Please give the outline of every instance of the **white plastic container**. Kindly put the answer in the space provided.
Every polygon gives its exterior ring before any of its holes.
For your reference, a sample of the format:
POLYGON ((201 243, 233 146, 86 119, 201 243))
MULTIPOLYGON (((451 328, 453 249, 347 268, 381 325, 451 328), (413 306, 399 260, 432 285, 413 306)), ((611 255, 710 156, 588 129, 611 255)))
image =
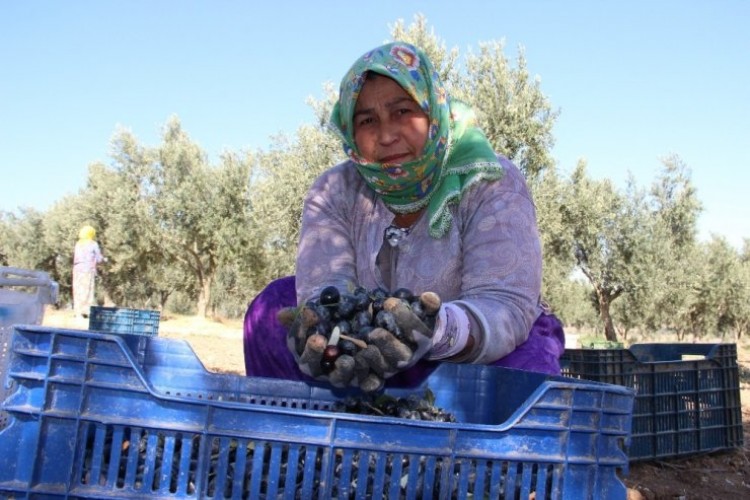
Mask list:
POLYGON ((39 324, 43 321, 44 308, 46 304, 51 304, 57 302, 58 288, 57 283, 51 280, 47 273, 40 271, 35 271, 9 267, 0 267, 0 329, 10 328, 13 324, 39 324))
MULTIPOLYGON (((58 294, 58 284, 52 280, 46 272, 0 266, 0 404, 4 401, 9 389, 6 374, 6 369, 13 326, 19 324, 39 325, 43 321, 45 305, 56 303, 58 294)), ((6 426, 7 415, 0 409, 0 431, 6 426)))

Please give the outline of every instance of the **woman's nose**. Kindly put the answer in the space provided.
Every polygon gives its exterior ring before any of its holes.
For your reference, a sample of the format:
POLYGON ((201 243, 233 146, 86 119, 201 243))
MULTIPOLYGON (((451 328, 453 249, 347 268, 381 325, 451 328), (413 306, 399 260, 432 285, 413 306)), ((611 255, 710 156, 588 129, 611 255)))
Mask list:
POLYGON ((398 140, 399 134, 399 129, 397 125, 391 122, 387 121, 382 121, 379 128, 379 133, 378 140, 381 145, 388 145, 392 144, 398 140))

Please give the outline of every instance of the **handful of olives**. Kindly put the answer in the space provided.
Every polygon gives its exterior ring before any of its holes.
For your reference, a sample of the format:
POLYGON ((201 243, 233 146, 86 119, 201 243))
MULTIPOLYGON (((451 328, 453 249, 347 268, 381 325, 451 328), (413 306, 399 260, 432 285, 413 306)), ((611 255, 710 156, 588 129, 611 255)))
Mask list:
POLYGON ((316 378, 326 378, 336 387, 358 386, 367 393, 382 388, 385 378, 411 366, 417 353, 421 356, 426 351, 425 340, 431 338, 435 319, 441 305, 440 297, 430 291, 416 296, 408 289, 401 288, 392 292, 379 288, 369 290, 359 285, 351 291, 342 291, 333 285, 321 289, 320 295, 296 310, 283 310, 279 315, 280 321, 289 327, 288 345, 294 354, 302 371, 316 378))

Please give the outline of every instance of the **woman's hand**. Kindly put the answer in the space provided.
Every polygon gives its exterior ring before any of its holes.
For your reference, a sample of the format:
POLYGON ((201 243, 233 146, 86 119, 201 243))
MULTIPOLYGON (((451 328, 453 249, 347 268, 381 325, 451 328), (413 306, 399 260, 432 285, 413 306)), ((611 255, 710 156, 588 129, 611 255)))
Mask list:
MULTIPOLYGON (((385 376, 389 377, 398 372, 409 368, 426 355, 432 347, 433 329, 424 322, 420 318, 406 302, 397 298, 387 298, 384 303, 383 309, 393 314, 397 325, 402 335, 403 343, 395 338, 387 343, 383 343, 381 351, 394 352, 401 352, 400 345, 407 344, 411 355, 406 359, 395 356, 389 356, 389 361, 397 370, 385 376)), ((420 297, 420 303, 424 306, 427 302, 429 311, 426 317, 433 317, 440 308, 440 299, 435 293, 427 292, 420 297)))
POLYGON ((302 372, 318 380, 326 381, 337 387, 356 386, 369 393, 382 388, 386 379, 411 367, 428 353, 432 347, 433 330, 431 326, 441 305, 440 297, 428 291, 420 296, 416 307, 421 309, 419 316, 408 301, 392 296, 383 301, 382 310, 391 315, 395 323, 376 326, 363 336, 343 333, 337 325, 329 333, 316 308, 306 305, 299 309, 290 307, 279 312, 279 321, 288 328, 287 343, 302 372))

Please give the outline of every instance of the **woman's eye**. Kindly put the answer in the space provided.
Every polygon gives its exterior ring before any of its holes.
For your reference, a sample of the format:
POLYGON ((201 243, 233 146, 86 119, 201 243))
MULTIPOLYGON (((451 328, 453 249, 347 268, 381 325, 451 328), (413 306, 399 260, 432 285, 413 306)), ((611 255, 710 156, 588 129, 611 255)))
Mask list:
POLYGON ((364 117, 357 121, 357 126, 363 126, 371 124, 374 121, 372 117, 364 117))

